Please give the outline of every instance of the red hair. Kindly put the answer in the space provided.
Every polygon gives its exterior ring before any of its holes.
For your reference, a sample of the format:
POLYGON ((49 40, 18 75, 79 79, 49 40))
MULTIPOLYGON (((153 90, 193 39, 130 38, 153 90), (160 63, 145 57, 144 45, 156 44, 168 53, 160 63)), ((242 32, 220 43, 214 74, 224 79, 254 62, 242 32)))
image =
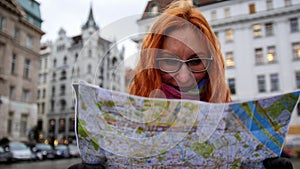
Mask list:
POLYGON ((213 61, 210 66, 208 71, 208 81, 201 93, 201 100, 203 101, 219 103, 231 101, 230 94, 225 78, 225 69, 224 60, 221 52, 219 43, 212 29, 205 18, 202 13, 185 1, 177 1, 170 4, 170 5, 154 24, 150 32, 145 37, 143 41, 139 61, 135 70, 135 75, 129 89, 129 93, 140 96, 149 97, 151 92, 161 88, 162 81, 160 73, 160 70, 155 68, 156 51, 161 47, 165 35, 168 31, 186 26, 191 25, 201 31, 207 42, 210 53, 213 58, 213 61))

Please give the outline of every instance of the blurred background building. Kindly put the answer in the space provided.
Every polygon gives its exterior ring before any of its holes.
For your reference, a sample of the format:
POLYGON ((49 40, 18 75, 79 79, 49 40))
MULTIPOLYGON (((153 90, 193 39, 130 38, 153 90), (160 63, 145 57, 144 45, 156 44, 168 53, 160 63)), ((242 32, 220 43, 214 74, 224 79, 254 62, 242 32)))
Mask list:
MULTIPOLYGON (((45 136, 52 144, 57 143, 66 143, 71 141, 75 141, 75 130, 74 126, 75 122, 75 95, 71 84, 82 80, 92 84, 98 85, 104 88, 120 91, 124 91, 125 85, 125 70, 120 63, 123 61, 124 50, 120 50, 115 46, 113 41, 107 40, 100 36, 100 29, 94 19, 92 7, 91 7, 86 21, 81 28, 81 34, 76 36, 71 37, 67 36, 67 32, 62 28, 58 31, 58 39, 52 44, 46 44, 46 48, 42 50, 44 54, 45 58, 41 58, 44 66, 51 66, 48 70, 48 82, 47 89, 40 89, 38 93, 40 93, 40 98, 46 97, 45 90, 48 95, 46 104, 40 103, 39 106, 39 110, 43 112, 47 112, 46 119, 43 123, 47 124, 45 131, 45 136), (118 66, 119 72, 114 72, 116 66, 118 66), (47 53, 49 48, 49 56, 47 53)), ((46 74, 40 74, 40 82, 46 82, 44 75, 46 74)))
POLYGON ((0 125, 0 136, 5 136, 13 140, 28 140, 28 131, 36 126, 37 118, 36 98, 37 94, 37 83, 39 68, 40 54, 39 56, 40 46, 40 41, 41 37, 44 33, 41 29, 41 25, 42 21, 40 15, 39 2, 28 0, 22 0, 18 1, 14 0, 2 0, 0 3, 0 113, 1 122, 0 125))
MULTIPOLYGON (((227 81, 234 101, 239 101, 265 97, 300 89, 300 31, 299 27, 300 9, 300 0, 187 0, 203 13, 211 25, 221 44, 222 53, 225 60, 227 81)), ((160 1, 162 0, 150 0, 146 6, 142 16, 137 22, 140 32, 147 32, 151 27, 158 16, 172 0, 160 1)), ((293 113, 289 131, 286 142, 288 143, 295 139, 300 140, 300 104, 299 102, 296 109, 293 113)), ((132 39, 140 45, 144 36, 138 36, 132 39)))

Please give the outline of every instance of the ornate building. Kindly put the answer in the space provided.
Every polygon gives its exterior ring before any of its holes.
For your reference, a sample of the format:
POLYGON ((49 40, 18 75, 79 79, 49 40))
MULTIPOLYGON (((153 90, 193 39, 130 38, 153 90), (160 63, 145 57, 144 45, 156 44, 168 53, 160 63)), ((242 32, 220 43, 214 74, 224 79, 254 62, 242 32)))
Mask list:
POLYGON ((20 0, 19 2, 15 0, 5 0, 0 2, 0 117, 1 121, 0 126, 0 137, 7 137, 11 140, 18 140, 27 141, 29 130, 36 126, 37 118, 37 108, 36 104, 38 79, 40 42, 41 37, 44 33, 41 29, 41 25, 42 21, 40 15, 39 3, 34 0, 20 0))
POLYGON ((101 87, 120 91, 124 91, 125 84, 124 75, 124 69, 121 63, 123 61, 124 49, 120 50, 115 46, 113 42, 105 39, 100 36, 100 30, 94 19, 92 7, 91 6, 87 20, 81 28, 81 34, 77 36, 68 37, 64 29, 60 29, 58 33, 58 38, 52 45, 49 60, 51 68, 49 73, 48 100, 47 129, 46 134, 51 141, 56 140, 59 142, 68 140, 71 141, 75 138, 74 124, 75 118, 75 95, 72 87, 72 83, 82 80, 97 85, 101 87), (116 72, 116 66, 119 71, 116 72))

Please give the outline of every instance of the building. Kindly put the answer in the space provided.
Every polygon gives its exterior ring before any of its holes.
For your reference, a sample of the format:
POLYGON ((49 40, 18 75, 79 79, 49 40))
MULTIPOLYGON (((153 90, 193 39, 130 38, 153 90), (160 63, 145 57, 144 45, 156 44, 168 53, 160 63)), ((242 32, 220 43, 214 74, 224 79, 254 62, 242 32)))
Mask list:
POLYGON ((0 124, 0 137, 7 137, 11 140, 19 140, 26 141, 28 138, 28 134, 31 129, 36 126, 37 118, 37 108, 36 104, 39 63, 39 59, 40 41, 41 37, 44 33, 41 29, 41 25, 42 21, 40 15, 39 3, 34 0, 22 0, 21 5, 15 0, 6 0, 4 1, 0 1, 0 114, 2 122, 0 124), (30 3, 30 5, 24 7, 24 5, 30 3), (28 18, 30 12, 31 19, 28 18))
MULTIPOLYGON (((231 93, 234 101, 246 100, 265 97, 277 94, 300 89, 300 31, 299 27, 300 11, 300 0, 203 0, 192 1, 192 3, 204 14, 211 25, 221 44, 222 51, 226 64, 226 74, 231 93)), ((147 32, 157 17, 171 1, 152 0, 148 2, 143 15, 137 22, 140 32, 147 32)), ((287 141, 296 137, 300 137, 300 104, 298 103, 296 110, 293 112, 287 141)), ((142 36, 132 39, 141 44, 142 36)))
POLYGON ((51 68, 50 65, 50 61, 49 61, 51 53, 51 43, 49 40, 48 42, 41 44, 40 55, 40 59, 39 76, 37 94, 37 122, 37 130, 39 133, 39 137, 41 142, 43 140, 45 136, 45 132, 47 128, 47 117, 48 111, 47 107, 49 107, 49 100, 48 102, 49 94, 49 89, 48 87, 50 82, 49 77, 49 73, 51 68))
POLYGON ((82 80, 97 85, 104 88, 121 91, 125 90, 124 69, 122 65, 120 65, 123 59, 124 50, 119 50, 117 46, 115 46, 113 41, 110 41, 100 36, 100 29, 94 19, 93 11, 91 6, 87 20, 81 27, 81 34, 73 37, 68 37, 67 33, 64 29, 60 29, 58 33, 58 38, 51 46, 51 50, 48 62, 50 62, 51 69, 49 71, 48 101, 47 128, 46 135, 50 142, 57 141, 58 142, 67 141, 71 141, 75 139, 75 132, 74 128, 75 118, 75 95, 71 84, 82 80), (115 71, 117 66, 117 69, 122 71, 115 71))

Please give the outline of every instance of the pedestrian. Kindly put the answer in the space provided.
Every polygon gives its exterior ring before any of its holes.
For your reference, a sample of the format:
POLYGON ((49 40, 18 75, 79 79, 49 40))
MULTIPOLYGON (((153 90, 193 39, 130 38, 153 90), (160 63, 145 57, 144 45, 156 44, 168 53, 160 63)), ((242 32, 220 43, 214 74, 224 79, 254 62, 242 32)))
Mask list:
MULTIPOLYGON (((230 92, 225 79, 225 66, 219 43, 212 29, 203 15, 199 10, 190 5, 187 1, 174 1, 169 6, 154 24, 149 33, 145 37, 141 49, 139 61, 135 70, 135 75, 129 88, 129 93, 135 95, 149 97, 175 99, 185 99, 198 100, 215 103, 226 103, 231 102, 230 92)), ((291 163, 287 158, 272 158, 264 160, 264 166, 268 169, 284 168, 289 169, 293 168, 291 163)), ((72 165, 69 169, 80 168, 95 168, 105 166, 105 164, 93 165, 83 164, 72 165)))

